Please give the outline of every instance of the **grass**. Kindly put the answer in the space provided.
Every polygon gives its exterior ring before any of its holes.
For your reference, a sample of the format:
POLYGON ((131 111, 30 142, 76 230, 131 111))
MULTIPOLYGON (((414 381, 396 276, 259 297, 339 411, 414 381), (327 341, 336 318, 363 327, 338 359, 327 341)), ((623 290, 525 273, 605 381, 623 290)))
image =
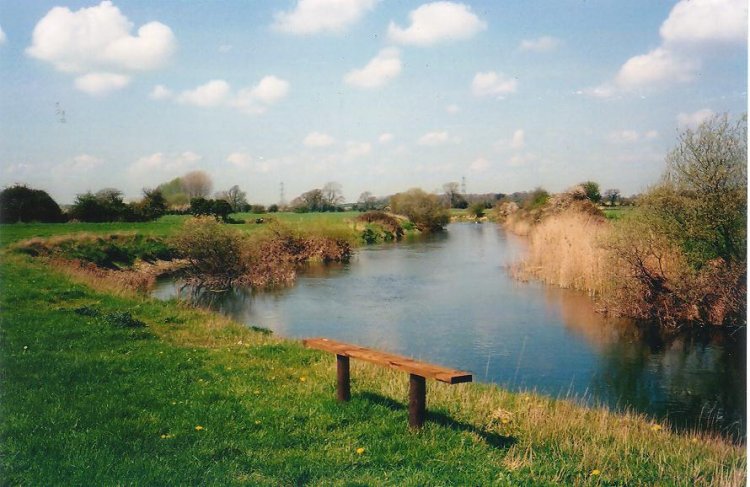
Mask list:
POLYGON ((492 385, 468 384, 453 386, 430 382, 428 388, 429 421, 421 432, 410 432, 406 426, 407 375, 352 361, 352 402, 340 405, 334 401, 335 361, 329 354, 304 349, 300 344, 242 326, 214 313, 128 294, 112 295, 77 283, 27 256, 4 254, 0 266, 0 305, 3 311, 0 332, 0 475, 3 484, 52 485, 144 484, 363 485, 744 485, 746 462, 745 448, 708 435, 674 433, 635 414, 618 414, 532 394, 513 394, 492 385))
POLYGON ((630 206, 620 206, 616 207, 605 207, 601 210, 604 212, 606 218, 612 220, 619 220, 632 211, 636 207, 630 206))

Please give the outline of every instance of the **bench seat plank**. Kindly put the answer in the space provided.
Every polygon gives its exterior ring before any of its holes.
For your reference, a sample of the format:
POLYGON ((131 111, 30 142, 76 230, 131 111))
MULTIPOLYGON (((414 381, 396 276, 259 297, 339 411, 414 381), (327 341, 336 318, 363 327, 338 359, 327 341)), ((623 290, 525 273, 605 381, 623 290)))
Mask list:
POLYGON ((423 377, 433 379, 450 384, 472 382, 472 374, 468 372, 452 369, 414 360, 410 358, 402 356, 378 351, 325 338, 310 338, 302 340, 305 347, 326 351, 339 355, 363 360, 423 377))

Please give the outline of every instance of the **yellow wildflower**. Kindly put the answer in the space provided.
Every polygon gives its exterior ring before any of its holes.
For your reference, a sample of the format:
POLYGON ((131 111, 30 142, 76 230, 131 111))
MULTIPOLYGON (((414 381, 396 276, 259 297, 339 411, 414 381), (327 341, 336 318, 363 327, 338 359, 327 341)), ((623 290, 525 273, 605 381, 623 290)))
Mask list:
POLYGON ((304 377, 300 377, 300 381, 303 382, 307 381, 306 380, 306 377, 302 376, 304 377))
POLYGON ((204 427, 200 425, 196 425, 195 428, 196 431, 199 431, 204 430, 204 427))
POLYGON ((657 424, 653 424, 650 429, 653 431, 660 431, 662 428, 662 426, 657 424))
POLYGON ((365 449, 361 447, 356 449, 356 453, 359 455, 363 454, 365 451, 365 449))
POLYGON ((255 424, 257 425, 261 424, 261 421, 259 420, 255 420, 255 424))
POLYGON ((601 472, 599 469, 595 469, 591 471, 590 475, 593 476, 598 476, 602 473, 601 472))
POLYGON ((161 437, 163 439, 169 439, 174 437, 174 435, 170 434, 162 434, 161 437))

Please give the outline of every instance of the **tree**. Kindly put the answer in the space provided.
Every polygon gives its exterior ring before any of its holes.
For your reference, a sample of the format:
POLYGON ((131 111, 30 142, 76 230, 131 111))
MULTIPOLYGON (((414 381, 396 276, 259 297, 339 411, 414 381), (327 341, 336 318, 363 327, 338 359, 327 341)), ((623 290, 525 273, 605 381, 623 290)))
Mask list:
POLYGON ((59 206, 45 191, 28 188, 26 185, 15 185, 0 191, 0 223, 30 222, 35 221, 47 223, 54 223, 64 221, 63 215, 59 206))
POLYGON ((211 192, 213 185, 212 181, 209 175, 202 171, 191 171, 180 178, 180 182, 182 190, 190 199, 197 198, 206 198, 211 192))
POLYGON ((455 182, 448 182, 443 185, 443 190, 448 200, 449 204, 451 208, 466 208, 468 204, 464 196, 460 192, 460 187, 459 183, 455 182))
POLYGON ((660 186, 646 194, 643 199, 643 205, 659 220, 661 229, 672 239, 680 243, 693 267, 700 267, 710 260, 720 258, 727 262, 744 260, 746 248, 747 186, 747 117, 732 124, 725 115, 715 117, 700 125, 696 130, 688 129, 680 136, 678 145, 666 158, 667 167, 660 186))
POLYGON ((594 203, 600 203, 601 199, 599 184, 593 181, 587 181, 580 184, 580 185, 584 190, 586 194, 586 197, 594 203))
POLYGON ((322 190, 318 189, 314 189, 304 193, 296 198, 291 202, 291 206, 297 211, 302 212, 308 212, 323 211, 325 206, 325 199, 322 190))
POLYGON ((189 197, 184 193, 180 177, 176 178, 168 182, 160 184, 157 188, 162 194, 166 200, 167 204, 171 206, 189 205, 189 197))
POLYGON ((393 212, 407 216, 417 227, 420 231, 436 231, 440 230, 449 222, 450 218, 448 211, 442 205, 438 196, 433 194, 429 194, 418 188, 413 188, 406 192, 397 194, 391 197, 390 204, 393 212))
POLYGON ((232 208, 233 212, 239 212, 243 210, 247 204, 246 193, 240 189, 238 185, 234 185, 226 191, 218 192, 215 198, 224 200, 228 202, 232 208))
POLYGON ((326 210, 334 210, 345 201, 342 192, 342 187, 340 183, 334 182, 327 182, 321 190, 323 197, 324 205, 326 210))
POLYGON ((620 198, 620 190, 618 189, 607 189, 604 193, 603 197, 605 201, 609 202, 610 206, 614 206, 620 198))
POLYGON ((367 191, 363 191, 360 195, 358 199, 358 209, 361 211, 367 211, 375 208, 377 202, 377 198, 373 196, 371 192, 367 191))

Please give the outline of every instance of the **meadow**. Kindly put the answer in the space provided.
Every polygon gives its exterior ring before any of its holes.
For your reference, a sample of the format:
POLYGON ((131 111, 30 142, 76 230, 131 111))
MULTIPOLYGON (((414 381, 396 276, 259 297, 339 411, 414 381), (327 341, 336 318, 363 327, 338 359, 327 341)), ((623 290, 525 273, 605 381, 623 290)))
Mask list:
MULTIPOLYGON (((41 260, 4 250, 0 267, 2 322, 0 330, 0 432, 2 477, 5 484, 66 484, 433 485, 745 485, 746 456, 744 447, 708 434, 676 432, 641 415, 581 407, 571 401, 527 393, 513 393, 487 384, 428 384, 428 422, 420 432, 406 428, 406 375, 353 361, 352 401, 344 405, 334 402, 335 360, 328 354, 303 349, 302 344, 230 321, 220 315, 172 301, 163 302, 132 292, 113 293, 48 266, 41 260)), ((106 224, 3 225, 0 230, 3 246, 26 237, 83 231, 97 233, 132 231, 150 235, 172 235, 185 217, 166 217, 149 224, 106 224)), ((298 227, 345 228, 351 215, 339 214, 280 214, 276 217, 298 227)), ((262 225, 234 225, 250 232, 262 225)))

